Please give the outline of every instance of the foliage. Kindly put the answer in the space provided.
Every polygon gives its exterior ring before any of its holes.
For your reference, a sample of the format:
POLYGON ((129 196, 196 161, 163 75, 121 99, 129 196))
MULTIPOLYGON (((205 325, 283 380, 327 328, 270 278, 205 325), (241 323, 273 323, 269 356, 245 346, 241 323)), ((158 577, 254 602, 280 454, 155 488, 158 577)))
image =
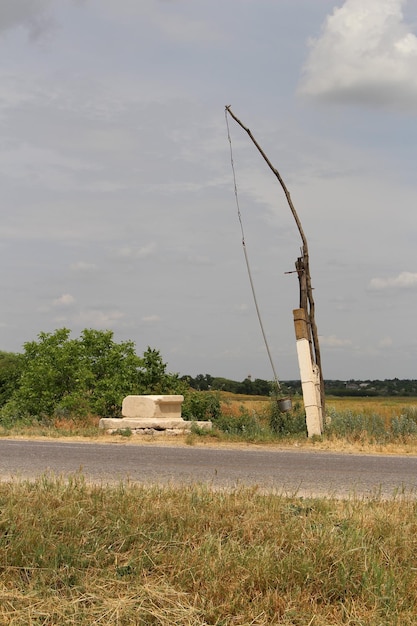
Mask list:
POLYGON ((280 411, 278 403, 276 399, 271 399, 269 410, 269 424, 272 431, 280 436, 284 436, 302 433, 307 435, 306 428, 306 421, 305 412, 300 402, 295 402, 291 411, 285 412, 280 411))
POLYGON ((338 412, 330 409, 328 423, 326 427, 326 434, 353 439, 358 439, 365 434, 374 441, 382 441, 386 439, 387 433, 384 421, 381 416, 374 414, 356 413, 350 410, 338 412))
POLYGON ((375 380, 356 380, 352 379, 347 381, 335 380, 326 380, 325 385, 326 393, 333 396, 352 397, 373 397, 377 396, 384 397, 390 397, 399 396, 404 397, 417 396, 417 380, 409 379, 403 379, 393 378, 395 379, 375 380))
POLYGON ((159 350, 153 349, 148 346, 147 350, 145 351, 141 360, 141 366, 139 378, 141 390, 140 393, 145 394, 184 394, 188 388, 184 381, 180 380, 178 374, 166 373, 167 364, 163 362, 162 357, 159 350))
POLYGON ((41 419, 48 416, 68 417, 75 414, 82 416, 91 413, 104 416, 119 416, 122 400, 126 395, 148 393, 170 393, 183 387, 177 376, 167 374, 159 351, 148 348, 141 359, 136 355, 134 342, 130 341, 116 343, 113 338, 113 332, 89 329, 83 330, 79 338, 71 339, 69 329, 63 328, 51 333, 39 333, 37 341, 26 342, 20 364, 21 372, 18 384, 2 412, 3 417, 14 417, 35 416, 41 419))
POLYGON ((396 437, 403 438, 412 435, 417 435, 417 407, 405 407, 402 412, 401 415, 392 419, 391 426, 392 434, 396 437))
POLYGON ((228 435, 241 437, 243 439, 248 440, 252 440, 255 438, 263 438, 267 433, 259 417, 255 411, 250 412, 241 405, 240 411, 238 416, 227 415, 223 414, 216 420, 215 425, 219 430, 228 435))
MULTIPOLYGON (((327 395, 339 397, 410 397, 417 396, 417 379, 401 379, 395 378, 382 380, 325 380, 324 384, 327 395)), ((273 391, 274 383, 259 378, 254 380, 249 376, 241 382, 208 374, 199 374, 195 377, 189 376, 183 377, 193 389, 205 391, 210 390, 226 391, 231 393, 249 395, 263 395, 267 396, 273 391)), ((300 380, 288 380, 280 383, 282 387, 286 389, 285 393, 291 395, 302 393, 300 380)))
POLYGON ((63 328, 51 333, 40 333, 37 341, 24 343, 24 365, 19 388, 12 398, 20 414, 41 415, 51 415, 55 412, 61 415, 77 413, 85 414, 89 412, 112 415, 117 414, 123 396, 136 390, 139 384, 138 370, 142 363, 135 353, 133 342, 114 343, 112 331, 84 330, 79 339, 70 339, 70 330, 63 328))
POLYGON ((241 382, 235 381, 220 377, 214 377, 208 374, 198 374, 195 378, 188 376, 182 378, 186 380, 190 387, 199 391, 207 391, 211 390, 218 391, 227 391, 233 393, 249 395, 262 395, 267 396, 270 394, 272 387, 272 383, 262 379, 256 379, 253 381, 249 376, 241 382))
POLYGON ((352 410, 338 411, 334 409, 330 409, 329 414, 329 419, 326 429, 326 435, 342 438, 352 441, 358 441, 366 438, 369 442, 385 443, 389 441, 403 441, 408 438, 417 436, 417 408, 413 406, 403 407, 399 415, 394 415, 389 419, 384 420, 382 416, 376 413, 356 412, 352 410))
POLYGON ((221 409, 220 398, 218 394, 211 392, 202 392, 190 391, 184 393, 184 401, 182 407, 182 416, 187 420, 204 421, 209 420, 216 422, 219 418, 221 414, 221 409))
POLYGON ((0 351, 0 407, 2 407, 11 397, 18 383, 22 369, 22 356, 18 354, 14 353, 0 351))

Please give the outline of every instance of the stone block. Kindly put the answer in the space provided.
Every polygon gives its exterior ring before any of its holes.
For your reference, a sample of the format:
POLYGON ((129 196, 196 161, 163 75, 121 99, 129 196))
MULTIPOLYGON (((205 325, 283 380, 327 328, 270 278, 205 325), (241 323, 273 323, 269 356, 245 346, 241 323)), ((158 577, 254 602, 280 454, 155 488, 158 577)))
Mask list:
POLYGON ((186 433, 191 431, 193 424, 202 429, 207 430, 211 430, 213 424, 209 421, 187 421, 182 419, 158 418, 101 418, 99 422, 99 427, 105 429, 109 432, 114 432, 128 429, 137 434, 154 431, 155 432, 164 432, 186 433))
POLYGON ((122 405, 122 416, 125 418, 136 418, 181 419, 181 408, 184 397, 181 395, 130 395, 124 398, 122 405))
POLYGON ((153 433, 167 432, 178 434, 190 432, 193 424, 202 429, 209 430, 213 427, 210 421, 193 422, 184 420, 181 416, 181 407, 184 399, 182 395, 147 395, 137 396, 131 395, 124 398, 122 405, 122 418, 102 418, 99 422, 99 427, 111 432, 128 429, 137 434, 155 432, 153 433))

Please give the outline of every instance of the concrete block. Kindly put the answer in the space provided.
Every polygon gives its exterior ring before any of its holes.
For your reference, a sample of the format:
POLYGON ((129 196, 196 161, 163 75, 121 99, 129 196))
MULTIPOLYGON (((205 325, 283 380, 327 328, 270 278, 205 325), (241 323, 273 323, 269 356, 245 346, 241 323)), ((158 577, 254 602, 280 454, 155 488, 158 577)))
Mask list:
POLYGON ((154 431, 172 431, 185 433, 190 432, 193 424, 204 430, 211 430, 212 426, 212 422, 208 421, 198 421, 194 422, 181 419, 175 419, 165 418, 161 419, 155 418, 102 418, 99 422, 99 427, 111 432, 128 429, 135 433, 154 431))
POLYGON ((181 408, 184 397, 181 395, 130 395, 124 398, 122 405, 122 416, 125 418, 147 418, 170 419, 181 419, 181 408))

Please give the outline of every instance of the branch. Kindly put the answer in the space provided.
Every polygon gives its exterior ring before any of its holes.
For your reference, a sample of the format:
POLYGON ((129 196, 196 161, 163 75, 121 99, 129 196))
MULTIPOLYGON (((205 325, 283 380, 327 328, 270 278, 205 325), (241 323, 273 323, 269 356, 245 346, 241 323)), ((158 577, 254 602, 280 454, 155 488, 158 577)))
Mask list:
POLYGON ((300 221, 291 198, 289 191, 284 182, 279 172, 272 164, 252 134, 249 128, 245 127, 232 111, 230 105, 225 107, 227 112, 241 127, 242 129, 246 131, 252 141, 270 168, 277 178, 283 190, 301 237, 303 245, 303 254, 308 257, 308 247, 306 238, 300 221))

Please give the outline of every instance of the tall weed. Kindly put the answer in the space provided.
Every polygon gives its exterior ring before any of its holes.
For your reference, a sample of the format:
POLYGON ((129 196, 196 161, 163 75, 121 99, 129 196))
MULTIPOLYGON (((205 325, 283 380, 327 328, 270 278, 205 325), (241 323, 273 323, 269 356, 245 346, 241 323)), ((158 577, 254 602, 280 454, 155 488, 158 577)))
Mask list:
POLYGON ((269 424, 272 432, 280 436, 286 436, 296 434, 307 434, 306 427, 306 419, 304 409, 300 401, 295 402, 291 411, 285 412, 280 411, 280 410, 277 400, 272 399, 269 408, 269 424))
POLYGON ((349 410, 340 412, 330 409, 328 416, 328 421, 326 429, 326 434, 346 438, 353 440, 357 440, 366 435, 371 441, 382 441, 386 440, 388 434, 385 425, 384 420, 378 415, 373 413, 369 415, 364 413, 356 413, 349 410))
POLYGON ((342 411, 337 411, 334 409, 330 409, 325 434, 330 436, 351 441, 362 441, 366 440, 371 443, 403 442, 417 436, 417 408, 412 406, 403 408, 400 415, 395 415, 390 418, 384 418, 378 414, 372 413, 356 412, 348 410, 342 411))

